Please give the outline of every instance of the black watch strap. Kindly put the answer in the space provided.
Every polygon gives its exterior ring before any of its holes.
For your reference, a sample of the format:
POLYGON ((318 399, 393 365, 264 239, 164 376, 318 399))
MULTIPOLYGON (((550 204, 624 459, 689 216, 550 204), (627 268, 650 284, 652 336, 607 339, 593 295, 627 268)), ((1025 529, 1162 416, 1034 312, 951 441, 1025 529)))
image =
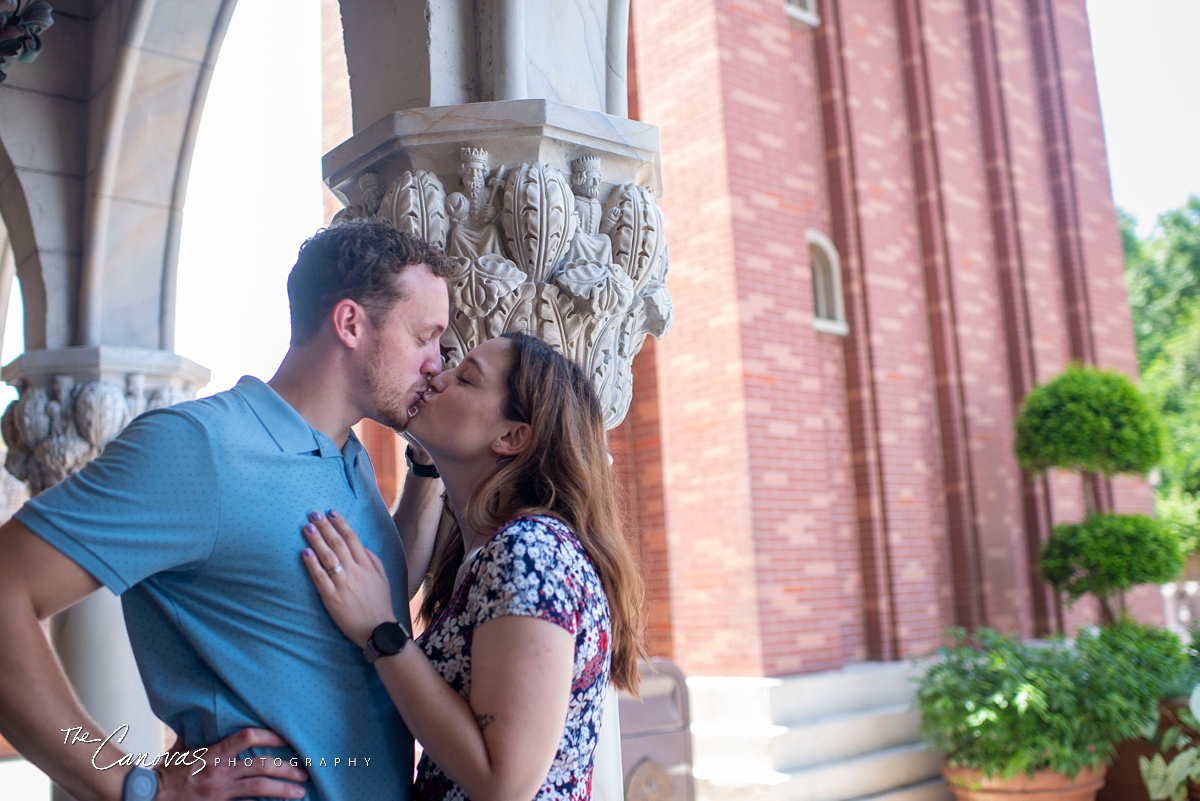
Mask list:
POLYGON ((435 464, 425 465, 415 462, 414 457, 414 451, 411 444, 406 447, 406 460, 410 471, 417 477, 434 479, 441 478, 435 464))
POLYGON ((373 631, 362 651, 367 664, 373 664, 378 658, 395 655, 400 652, 411 639, 411 634, 403 624, 397 621, 380 623, 373 631))

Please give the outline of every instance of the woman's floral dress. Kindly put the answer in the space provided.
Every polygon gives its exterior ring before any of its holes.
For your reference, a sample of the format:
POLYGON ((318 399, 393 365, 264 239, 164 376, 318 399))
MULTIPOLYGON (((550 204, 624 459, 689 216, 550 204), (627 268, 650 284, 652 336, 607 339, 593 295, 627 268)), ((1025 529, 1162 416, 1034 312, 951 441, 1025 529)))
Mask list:
MULTIPOLYGON (((537 617, 563 627, 575 637, 574 673, 565 728, 546 780, 535 797, 540 801, 590 799, 594 755, 598 739, 604 695, 610 676, 611 623, 608 602, 600 580, 571 528, 553 517, 517 517, 499 528, 479 551, 451 599, 417 641, 443 678, 465 699, 470 693, 472 638, 477 627, 494 618, 512 615, 537 617)), ((448 779, 425 754, 418 765, 414 796, 422 801, 467 799, 463 791, 448 779)))

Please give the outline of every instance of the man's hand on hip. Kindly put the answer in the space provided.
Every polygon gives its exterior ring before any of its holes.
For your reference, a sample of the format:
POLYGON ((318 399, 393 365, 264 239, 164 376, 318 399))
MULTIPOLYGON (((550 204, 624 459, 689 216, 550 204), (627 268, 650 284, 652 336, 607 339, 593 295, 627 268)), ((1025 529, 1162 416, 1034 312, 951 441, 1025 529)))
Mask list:
MULTIPOLYGON (((204 756, 205 767, 198 772, 195 764, 158 767, 160 786, 155 801, 222 801, 248 797, 303 798, 306 793, 302 784, 308 778, 305 771, 284 761, 277 767, 273 758, 236 758, 248 749, 258 747, 285 747, 289 744, 276 734, 266 729, 248 728, 236 732, 208 748, 204 756)), ((172 753, 184 750, 177 744, 172 753)))

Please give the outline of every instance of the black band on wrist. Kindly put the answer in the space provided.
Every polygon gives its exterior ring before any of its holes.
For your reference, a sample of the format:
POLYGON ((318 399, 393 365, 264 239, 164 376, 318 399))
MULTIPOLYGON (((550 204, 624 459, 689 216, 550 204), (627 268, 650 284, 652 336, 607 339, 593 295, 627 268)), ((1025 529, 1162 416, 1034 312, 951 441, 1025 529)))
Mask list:
POLYGON ((441 478, 435 464, 425 465, 418 463, 414 460, 414 451, 411 444, 406 447, 406 459, 410 472, 417 477, 434 479, 441 478))

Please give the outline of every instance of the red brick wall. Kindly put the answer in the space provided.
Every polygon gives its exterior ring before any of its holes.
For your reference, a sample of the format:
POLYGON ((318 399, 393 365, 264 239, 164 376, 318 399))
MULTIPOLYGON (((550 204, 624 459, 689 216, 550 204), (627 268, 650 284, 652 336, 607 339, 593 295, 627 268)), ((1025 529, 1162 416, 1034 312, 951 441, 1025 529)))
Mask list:
POLYGON ((1002 284, 993 232, 982 116, 967 4, 925 3, 918 10, 926 32, 922 49, 926 64, 939 188, 939 201, 949 278, 957 361, 956 378, 961 386, 961 413, 965 419, 967 469, 964 477, 971 517, 965 523, 964 537, 971 538, 979 576, 961 587, 964 593, 983 596, 978 621, 1006 630, 1027 632, 1030 617, 1026 562, 1023 558, 1022 478, 1013 453, 1012 415, 1013 400, 1002 284))
MULTIPOLYGON (((909 656, 938 643, 943 628, 968 614, 975 593, 981 622, 1028 635, 1055 622, 1055 605, 1041 590, 1034 564, 1039 540, 1054 522, 1077 520, 1084 514, 1080 479, 1067 473, 1027 481, 1012 455, 1012 420, 1031 383, 1050 378, 1078 354, 1067 309, 1070 259, 1075 257, 1089 303, 1082 336, 1101 364, 1132 370, 1134 355, 1082 1, 1052 5, 1058 58, 1039 75, 1032 24, 1022 4, 847 0, 823 8, 820 33, 788 19, 774 0, 634 5, 638 44, 640 118, 661 125, 678 327, 660 347, 660 396, 727 400, 724 423, 732 432, 744 426, 757 600, 740 588, 735 604, 756 603, 758 628, 722 620, 719 601, 704 603, 702 590, 716 590, 711 561, 668 558, 676 619, 709 610, 713 629, 731 625, 768 675, 820 669, 878 653, 909 656), (843 238, 848 296, 860 290, 862 313, 847 341, 813 333, 805 228, 843 238), (1069 163, 1050 159, 1054 130, 1044 104, 1046 69, 1061 70, 1069 163), (862 521, 882 519, 886 541, 877 549, 888 579, 871 591, 864 587, 862 521), (835 43, 836 85, 821 95, 818 36, 835 43), (846 349, 857 335, 866 345, 864 388, 847 372, 846 349), (732 281, 739 299, 736 341, 730 332, 727 305, 697 293, 724 291, 732 281), (1068 189, 1076 199, 1080 224, 1064 234, 1059 197, 1068 189), (872 462, 882 481, 881 508, 864 516, 872 462), (967 548, 972 574, 952 573, 951 535, 967 548), (845 121, 831 126, 829 95, 844 92, 845 121), (871 646, 864 626, 872 596, 881 633, 871 646), (835 224, 828 210, 850 196, 852 221, 835 224), (726 379, 740 358, 744 407, 726 379), (839 157, 850 167, 831 182, 824 166, 839 157), (699 216, 707 221, 705 248, 695 247, 699 216), (866 421, 878 427, 875 441, 854 432, 866 421), (716 330, 724 336, 721 347, 705 347, 716 330), (866 412, 849 413, 869 391, 866 412), (841 125, 845 141, 825 141, 841 125), (710 314, 707 328, 688 316, 710 314), (723 128, 710 120, 721 104, 723 128), (708 183, 696 192, 698 167, 708 183)), ((663 449, 667 487, 667 546, 709 556, 721 548, 683 522, 742 510, 744 487, 678 435, 712 428, 701 401, 679 408, 668 400, 663 449), (707 482, 729 496, 671 493, 707 482)), ((689 646, 675 630, 675 657, 693 672, 737 672, 689 646)), ((1118 509, 1144 509, 1150 497, 1144 481, 1113 481, 1118 509)), ((1156 590, 1134 600, 1143 617, 1162 618, 1156 590)), ((706 453, 740 457, 739 443, 719 434, 706 453)), ((1065 616, 1068 625, 1092 619, 1086 601, 1065 616)), ((747 544, 741 526, 722 542, 747 544)), ((735 575, 747 574, 742 554, 735 575)))
POLYGON ((893 636, 899 656, 922 652, 937 644, 942 630, 952 623, 943 467, 931 360, 931 342, 917 207, 914 201, 914 180, 898 30, 891 0, 858 0, 839 4, 845 82, 850 100, 851 149, 854 162, 865 290, 870 315, 866 321, 874 368, 873 380, 880 431, 879 446, 893 594, 893 636))
POLYGON ((741 343, 741 310, 735 271, 734 219, 716 10, 710 2, 668 0, 634 5, 632 42, 636 50, 639 116, 661 128, 664 180, 663 207, 671 250, 670 286, 677 315, 673 331, 655 348, 658 363, 663 470, 666 555, 671 606, 673 656, 689 674, 764 675, 764 666, 759 629, 760 614, 747 421, 747 399, 741 343))
POLYGON ((830 485, 824 410, 827 396, 839 397, 843 385, 826 386, 822 359, 839 357, 836 340, 823 348, 813 325, 813 298, 806 229, 828 230, 823 204, 822 144, 811 29, 790 23, 778 2, 759 1, 717 3, 729 171, 746 412, 762 656, 765 673, 774 675, 829 669, 842 664, 842 597, 831 514, 836 490, 830 485))

